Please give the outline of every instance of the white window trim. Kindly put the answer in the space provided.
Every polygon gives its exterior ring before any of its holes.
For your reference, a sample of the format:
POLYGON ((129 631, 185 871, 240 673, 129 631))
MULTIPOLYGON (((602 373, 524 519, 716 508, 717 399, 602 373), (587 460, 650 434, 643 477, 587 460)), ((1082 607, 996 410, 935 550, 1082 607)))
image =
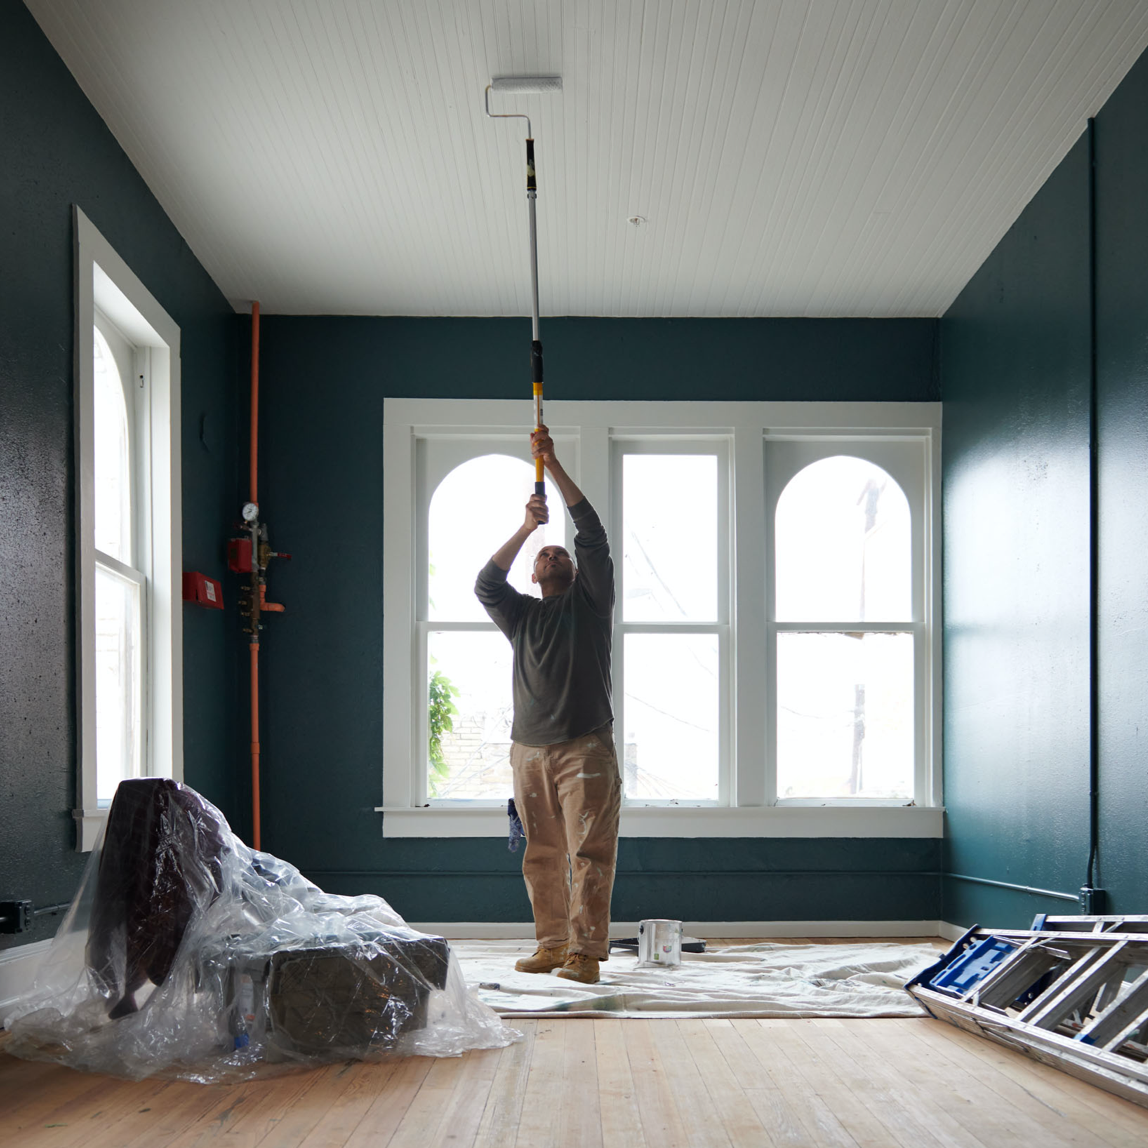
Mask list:
POLYGON ((145 452, 154 514, 147 539, 151 567, 145 608, 148 638, 145 711, 149 716, 144 763, 144 774, 183 780, 181 448, 180 431, 180 329, 79 208, 74 206, 75 280, 75 437, 77 533, 77 687, 78 699, 77 808, 72 812, 77 824, 77 850, 90 851, 108 814, 96 798, 94 463, 94 363, 92 329, 97 305, 136 346, 145 349, 150 381, 150 415, 145 452))
MULTIPOLYGON (((765 532, 752 526, 765 521, 764 437, 781 434, 916 437, 925 450, 924 658, 920 672, 924 714, 923 801, 913 805, 864 801, 767 802, 767 774, 762 768, 734 770, 735 804, 717 807, 624 806, 621 822, 622 836, 709 837, 942 837, 943 810, 940 783, 941 648, 938 628, 940 534, 939 525, 941 404, 937 403, 779 402, 633 402, 551 401, 546 406, 546 419, 554 434, 578 427, 577 481, 594 506, 614 517, 609 486, 611 435, 727 436, 732 454, 731 494, 735 500, 732 574, 736 584, 762 586, 762 593, 737 595, 730 609, 740 612, 730 619, 741 639, 732 691, 734 747, 765 743, 766 718, 761 685, 768 680, 766 642, 745 642, 744 634, 766 634, 765 532)), ((508 830, 503 808, 414 805, 420 748, 415 737, 418 693, 411 671, 415 653, 415 552, 411 518, 415 488, 415 441, 420 435, 528 428, 533 414, 530 400, 384 399, 384 544, 383 803, 383 834, 387 837, 502 837, 508 830)))

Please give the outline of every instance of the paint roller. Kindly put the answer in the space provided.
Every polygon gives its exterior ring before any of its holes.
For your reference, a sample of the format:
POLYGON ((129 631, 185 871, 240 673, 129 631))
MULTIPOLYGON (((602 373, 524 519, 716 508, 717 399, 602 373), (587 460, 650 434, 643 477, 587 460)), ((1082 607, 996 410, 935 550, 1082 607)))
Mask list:
MULTIPOLYGON (((543 94, 562 91, 561 76, 504 76, 493 78, 485 91, 486 115, 491 118, 522 118, 527 120, 526 156, 532 299, 532 321, 531 366, 536 431, 542 424, 543 368, 543 353, 540 339, 539 320, 536 208, 537 190, 533 137, 529 117, 522 113, 493 113, 490 109, 491 92, 510 94, 543 94)), ((535 460, 536 473, 535 492, 545 498, 544 466, 541 458, 535 460)))

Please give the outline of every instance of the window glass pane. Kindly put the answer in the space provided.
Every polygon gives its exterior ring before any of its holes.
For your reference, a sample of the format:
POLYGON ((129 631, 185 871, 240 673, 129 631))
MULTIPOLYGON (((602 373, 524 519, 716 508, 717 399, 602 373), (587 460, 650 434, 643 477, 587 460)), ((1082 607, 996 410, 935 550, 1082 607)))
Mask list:
MULTIPOLYGON (((526 501, 534 493, 535 471, 532 465, 505 455, 493 454, 469 460, 454 469, 440 482, 430 502, 428 528, 428 616, 429 620, 487 621, 487 615, 473 593, 475 580, 482 567, 524 520, 526 501)), ((540 596, 537 586, 530 581, 537 550, 548 544, 565 545, 565 505, 556 487, 548 479, 546 485, 550 522, 532 534, 510 570, 509 583, 521 592, 540 596)))
POLYGON ((512 651, 509 643, 500 632, 431 632, 428 636, 429 722, 428 772, 429 796, 444 799, 492 799, 504 801, 514 795, 509 759, 512 712, 511 673, 512 651))
POLYGON ((616 739, 627 799, 708 801, 718 799, 719 737, 719 676, 718 637, 712 634, 627 634, 624 639, 625 684, 624 737, 616 739))
POLYGON ((776 618, 781 621, 911 621, 911 529, 909 505, 899 485, 883 469, 864 459, 837 455, 808 465, 789 482, 778 501, 776 513, 776 618))
POLYGON ((98 329, 94 329, 94 496, 95 500, 94 541, 97 549, 127 565, 133 565, 131 546, 131 473, 128 422, 125 394, 117 365, 106 340, 98 329))
POLYGON ((95 571, 95 622, 97 797, 100 802, 110 801, 120 780, 140 775, 140 670, 141 602, 137 584, 98 564, 95 571))
POLYGON ((914 739, 913 636, 905 633, 828 634, 780 633, 777 637, 778 797, 858 797, 908 800, 912 796, 914 739))
POLYGON ((712 621, 717 619, 717 560, 718 460, 716 455, 670 455, 626 454, 623 458, 623 549, 624 593, 623 616, 624 621, 712 621))

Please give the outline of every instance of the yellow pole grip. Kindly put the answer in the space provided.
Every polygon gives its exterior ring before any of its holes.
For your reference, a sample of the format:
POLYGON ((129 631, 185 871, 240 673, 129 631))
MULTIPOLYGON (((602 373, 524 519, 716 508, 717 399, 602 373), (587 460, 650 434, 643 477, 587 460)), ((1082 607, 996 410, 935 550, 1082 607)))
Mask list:
MULTIPOLYGON (((536 430, 541 427, 543 418, 542 405, 543 383, 534 381, 533 388, 536 430)), ((544 476, 544 464, 541 458, 535 458, 536 481, 535 486, 537 494, 545 495, 544 476)))

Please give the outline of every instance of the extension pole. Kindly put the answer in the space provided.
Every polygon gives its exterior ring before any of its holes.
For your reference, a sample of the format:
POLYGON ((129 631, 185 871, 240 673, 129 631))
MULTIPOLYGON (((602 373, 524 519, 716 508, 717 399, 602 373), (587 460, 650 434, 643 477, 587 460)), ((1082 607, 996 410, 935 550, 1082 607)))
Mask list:
MULTIPOLYGON (((561 76, 496 77, 487 85, 484 96, 486 115, 491 118, 522 118, 526 120, 527 193, 528 205, 531 271, 532 319, 531 366, 536 430, 543 425, 542 397, 543 387, 543 356, 539 329, 538 271, 536 209, 537 188, 533 136, 529 117, 522 113, 495 113, 490 110, 490 97, 492 90, 522 94, 531 93, 536 94, 562 91, 561 76)), ((541 459, 535 459, 536 474, 535 493, 545 498, 544 465, 541 459)))
MULTIPOLYGON (((537 188, 533 138, 528 137, 526 141, 527 155, 527 192, 529 220, 532 300, 532 329, 531 364, 536 430, 543 425, 543 355, 539 327, 538 273, 536 209, 537 188)), ((544 464, 542 458, 535 458, 536 479, 535 494, 545 497, 544 464)))

